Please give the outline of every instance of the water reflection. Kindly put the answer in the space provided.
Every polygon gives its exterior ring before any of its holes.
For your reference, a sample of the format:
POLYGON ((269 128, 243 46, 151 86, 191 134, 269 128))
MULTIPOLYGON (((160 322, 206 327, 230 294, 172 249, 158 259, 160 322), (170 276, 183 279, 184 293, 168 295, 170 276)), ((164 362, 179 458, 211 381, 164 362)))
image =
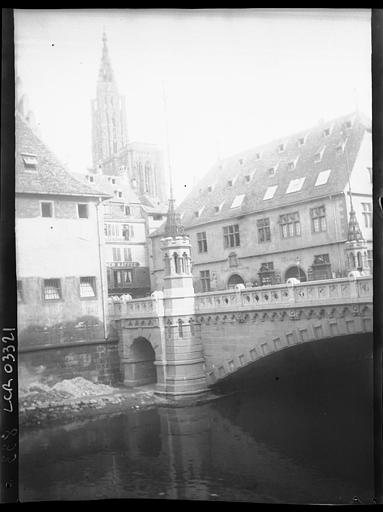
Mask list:
POLYGON ((199 406, 184 408, 161 408, 100 418, 82 423, 36 431, 25 432, 20 438, 21 470, 21 500, 55 500, 111 498, 154 498, 241 501, 333 503, 350 503, 356 494, 364 502, 370 502, 372 495, 372 435, 371 396, 368 388, 372 362, 365 360, 356 368, 352 366, 323 374, 313 372, 286 382, 275 381, 260 389, 257 381, 249 381, 247 391, 199 406))

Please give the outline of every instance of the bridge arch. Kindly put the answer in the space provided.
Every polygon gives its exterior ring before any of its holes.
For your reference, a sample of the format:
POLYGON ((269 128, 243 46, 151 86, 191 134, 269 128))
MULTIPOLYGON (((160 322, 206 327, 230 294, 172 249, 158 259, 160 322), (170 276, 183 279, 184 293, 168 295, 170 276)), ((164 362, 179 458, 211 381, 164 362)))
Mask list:
POLYGON ((285 273, 285 282, 290 278, 295 278, 302 282, 308 281, 307 280, 307 276, 305 272, 300 266, 298 267, 297 265, 293 265, 288 268, 285 273))
POLYGON ((227 285, 229 287, 227 288, 232 288, 237 284, 245 284, 245 283, 242 277, 238 274, 233 274, 229 277, 227 285))
POLYGON ((139 386, 156 383, 157 379, 155 363, 156 355, 151 343, 145 338, 140 336, 134 339, 130 347, 129 362, 126 366, 129 374, 125 380, 132 386, 139 386))

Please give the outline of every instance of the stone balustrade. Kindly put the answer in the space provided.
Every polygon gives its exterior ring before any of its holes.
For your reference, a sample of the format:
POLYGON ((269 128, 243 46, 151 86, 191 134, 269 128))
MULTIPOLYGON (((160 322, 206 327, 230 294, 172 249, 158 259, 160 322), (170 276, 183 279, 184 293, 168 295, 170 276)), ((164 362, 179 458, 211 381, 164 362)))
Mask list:
MULTIPOLYGON (((354 303, 368 298, 372 298, 373 288, 372 276, 352 278, 342 278, 319 281, 312 281, 294 284, 283 284, 249 288, 233 289, 195 294, 195 314, 199 313, 238 310, 270 309, 274 308, 321 304, 354 303)), ((160 312, 159 303, 167 299, 157 298, 150 298, 129 300, 123 298, 109 298, 109 313, 111 320, 123 317, 134 318, 146 318, 156 316, 160 312)))

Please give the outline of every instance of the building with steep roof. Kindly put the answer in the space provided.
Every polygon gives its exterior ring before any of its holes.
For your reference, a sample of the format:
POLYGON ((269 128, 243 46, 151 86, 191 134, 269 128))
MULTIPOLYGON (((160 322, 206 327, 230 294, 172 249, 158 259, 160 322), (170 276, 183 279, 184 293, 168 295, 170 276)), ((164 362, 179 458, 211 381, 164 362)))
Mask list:
POLYGON ((107 271, 108 295, 130 294, 133 298, 143 297, 150 294, 151 288, 149 265, 150 255, 147 241, 150 232, 159 227, 162 223, 167 211, 165 204, 154 206, 148 201, 143 202, 137 195, 126 176, 119 176, 88 173, 88 174, 76 173, 75 178, 93 188, 100 188, 106 191, 111 197, 103 202, 104 215, 105 261, 107 271))
POLYGON ((155 145, 142 142, 128 141, 126 115, 125 98, 119 94, 112 68, 107 43, 107 38, 104 32, 102 54, 97 83, 96 97, 92 102, 92 146, 93 172, 113 176, 119 176, 128 180, 134 191, 143 203, 150 202, 155 207, 167 200, 167 178, 164 172, 162 152, 155 145))
MULTIPOLYGON (((346 275, 351 268, 345 253, 345 243, 348 239, 349 218, 352 209, 368 251, 369 266, 372 266, 372 157, 371 122, 362 115, 356 112, 279 139, 217 162, 194 188, 177 209, 192 244, 193 258, 193 272, 196 292, 227 288, 241 283, 256 285, 283 282, 292 277, 304 280, 346 275)), ((159 249, 164 230, 164 225, 152 236, 153 265, 151 270, 155 289, 162 288, 163 265, 159 249)))
MULTIPOLYGON (((34 126, 30 124, 30 119, 21 107, 24 103, 18 103, 16 114, 15 195, 16 225, 16 256, 18 307, 18 330, 19 346, 21 350, 35 350, 40 347, 57 347, 66 343, 85 342, 91 340, 103 342, 107 336, 107 288, 104 262, 103 201, 110 197, 109 192, 89 186, 75 179, 57 159, 35 132, 34 126)), ((43 357, 40 364, 44 366, 43 357)))

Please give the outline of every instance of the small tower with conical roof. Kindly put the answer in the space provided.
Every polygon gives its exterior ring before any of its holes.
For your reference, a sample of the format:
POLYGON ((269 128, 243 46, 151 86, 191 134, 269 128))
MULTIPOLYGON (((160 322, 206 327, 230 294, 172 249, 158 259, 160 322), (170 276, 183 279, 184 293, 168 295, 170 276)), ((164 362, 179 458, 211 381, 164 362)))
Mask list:
POLYGON ((359 271, 363 275, 370 275, 370 269, 368 263, 368 259, 367 244, 363 237, 359 224, 357 220, 355 211, 352 204, 352 200, 350 198, 351 204, 348 228, 348 234, 345 246, 347 269, 348 272, 355 271, 359 271))
POLYGON ((165 346, 162 352, 162 361, 155 363, 163 366, 163 371, 157 371, 158 380, 157 387, 158 392, 167 396, 192 395, 205 392, 207 388, 207 382, 204 367, 204 358, 202 344, 198 327, 195 320, 195 297, 193 283, 191 251, 191 245, 189 237, 184 232, 179 213, 175 209, 175 202, 173 192, 171 170, 168 144, 170 195, 168 213, 165 228, 165 236, 161 240, 161 248, 164 260, 164 284, 163 293, 165 346))

